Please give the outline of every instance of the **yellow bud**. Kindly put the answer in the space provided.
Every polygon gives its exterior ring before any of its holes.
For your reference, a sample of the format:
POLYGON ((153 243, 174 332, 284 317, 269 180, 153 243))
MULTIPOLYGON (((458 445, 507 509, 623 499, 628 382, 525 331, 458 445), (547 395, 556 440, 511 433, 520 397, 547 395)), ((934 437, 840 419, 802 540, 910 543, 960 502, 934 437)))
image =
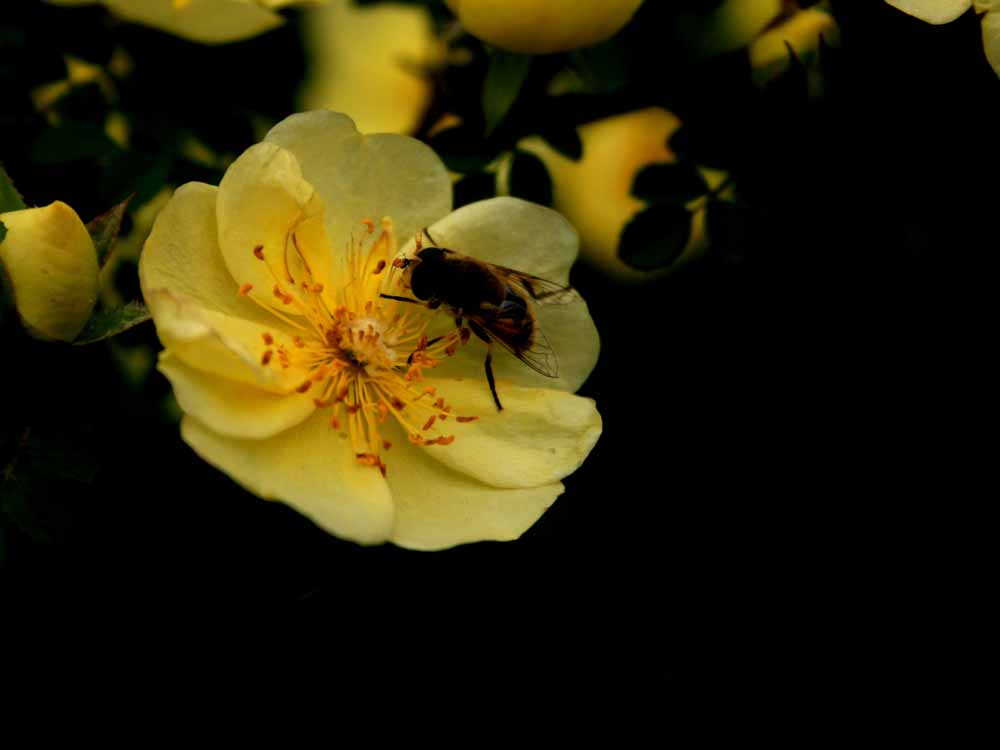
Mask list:
POLYGON ((543 54, 570 50, 595 44, 611 37, 627 24, 643 0, 446 0, 448 5, 471 34, 495 46, 512 51, 531 54, 543 54))
POLYGON ((33 337, 48 340, 72 341, 80 332, 91 315, 98 293, 98 265, 95 247, 86 227, 73 209, 60 200, 44 207, 26 209, 0 214, 0 219, 7 228, 7 234, 0 246, 0 262, 10 282, 18 312, 25 327, 33 337))

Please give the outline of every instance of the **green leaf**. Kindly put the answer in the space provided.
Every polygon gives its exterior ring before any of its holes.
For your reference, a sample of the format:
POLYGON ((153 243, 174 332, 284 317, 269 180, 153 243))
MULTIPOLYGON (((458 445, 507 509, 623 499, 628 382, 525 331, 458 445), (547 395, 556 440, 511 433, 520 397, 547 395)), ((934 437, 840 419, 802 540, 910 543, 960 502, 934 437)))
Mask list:
POLYGON ((494 197, 496 193, 496 179, 494 174, 485 172, 467 175, 455 183, 453 190, 455 207, 457 208, 470 203, 494 197))
POLYGON ((544 164, 536 155, 515 149, 510 170, 509 183, 510 195, 547 206, 552 204, 553 194, 552 181, 544 164))
POLYGON ((132 301, 121 307, 108 310, 95 311, 78 337, 73 341, 73 345, 81 345, 93 343, 121 333, 151 318, 149 310, 142 302, 132 301))
POLYGON ((429 144, 450 170, 464 174, 483 172, 497 156, 482 139, 481 135, 464 124, 441 131, 430 138, 429 144))
POLYGON ((24 209, 27 207, 20 194, 16 189, 7 173, 0 163, 0 212, 4 212, 24 209))
POLYGON ((515 101, 531 67, 532 57, 528 55, 523 55, 496 50, 494 53, 485 78, 482 99, 487 135, 491 133, 501 122, 515 101))
POLYGON ((40 164, 60 164, 75 161, 116 155, 121 151, 120 147, 108 137, 101 125, 87 122, 67 122, 44 131, 31 146, 30 155, 32 160, 40 164))
POLYGON ((554 149, 564 156, 575 161, 579 160, 583 154, 583 145, 576 127, 571 124, 548 125, 543 124, 539 131, 539 135, 554 149))
POLYGON ((708 190, 708 186, 696 166, 688 162, 652 164, 640 170, 635 179, 631 191, 633 196, 651 203, 666 203, 683 205, 705 194, 708 190))
POLYGON ((743 256, 750 230, 750 218, 748 210, 743 206, 725 201, 712 200, 706 205, 706 232, 711 245, 712 252, 733 260, 740 260, 743 256))
POLYGON ((133 196, 129 196, 123 201, 112 207, 109 211, 94 218, 86 225, 96 248, 99 267, 103 268, 110 257, 114 244, 118 237, 126 209, 133 196))
POLYGON ((638 270, 655 270, 669 266, 681 255, 690 237, 692 216, 683 206, 661 204, 652 206, 640 212, 625 226, 619 239, 618 254, 623 262, 638 270))

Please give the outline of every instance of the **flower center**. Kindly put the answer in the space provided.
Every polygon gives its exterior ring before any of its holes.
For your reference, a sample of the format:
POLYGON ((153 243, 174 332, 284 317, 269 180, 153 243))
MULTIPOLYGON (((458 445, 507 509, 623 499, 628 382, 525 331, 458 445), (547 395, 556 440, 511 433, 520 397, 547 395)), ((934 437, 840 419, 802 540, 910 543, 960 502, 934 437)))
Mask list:
POLYGON ((377 235, 374 222, 365 218, 360 239, 351 238, 343 269, 343 282, 328 287, 317 278, 306 257, 321 258, 327 247, 312 255, 304 244, 311 233, 302 231, 304 220, 290 228, 283 248, 253 247, 253 256, 265 266, 274 284, 270 293, 278 303, 269 306, 251 294, 252 284, 242 284, 238 293, 252 299, 283 322, 282 330, 263 333, 260 362, 266 367, 299 368, 308 374, 295 391, 312 394, 317 408, 328 410, 330 426, 350 441, 358 462, 387 471, 381 455, 392 447, 379 431, 390 416, 402 426, 412 443, 427 446, 452 444, 455 436, 442 433, 443 424, 452 416, 459 422, 473 421, 479 417, 452 415, 452 409, 433 387, 422 384, 424 370, 432 369, 469 339, 469 330, 456 328, 448 334, 429 340, 426 332, 433 315, 422 305, 381 298, 380 293, 396 268, 389 263, 398 253, 391 219, 385 218, 377 235))

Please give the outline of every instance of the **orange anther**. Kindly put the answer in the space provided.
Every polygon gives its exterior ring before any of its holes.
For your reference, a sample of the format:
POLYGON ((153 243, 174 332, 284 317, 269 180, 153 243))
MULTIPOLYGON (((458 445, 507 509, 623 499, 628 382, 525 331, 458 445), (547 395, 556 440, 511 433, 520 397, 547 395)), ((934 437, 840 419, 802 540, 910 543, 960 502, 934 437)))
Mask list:
POLYGON ((382 444, 384 449, 387 450, 391 449, 392 445, 392 443, 391 442, 387 440, 383 440, 382 444))
POLYGON ((273 356, 273 350, 267 348, 262 355, 261 360, 261 365, 267 366, 270 362, 273 356))
POLYGON ((386 266, 386 261, 383 259, 377 263, 376 267, 373 272, 373 275, 378 275, 383 271, 386 266))
POLYGON ((402 410, 405 406, 404 402, 398 397, 393 397, 391 404, 394 409, 398 410, 402 410))
POLYGON ((436 395, 436 386, 428 386, 423 390, 421 395, 432 395, 430 396, 436 395))
POLYGON ((272 291, 274 296, 279 299, 284 296, 284 293, 276 282, 273 287, 272 291))
POLYGON ((445 402, 443 397, 439 397, 433 404, 433 406, 439 409, 444 409, 445 402))
POLYGON ((299 393, 305 393, 312 387, 313 381, 311 380, 306 380, 295 389, 299 393))
POLYGON ((387 403, 380 401, 377 408, 379 413, 378 418, 378 423, 384 423, 387 417, 389 409, 387 403))
POLYGON ((262 335, 262 338, 265 344, 269 346, 273 344, 274 340, 272 334, 268 332, 264 332, 262 335))
POLYGON ((454 341, 445 348, 445 354, 448 356, 453 356, 457 350, 458 342, 454 341))
POLYGON ((461 423, 466 423, 470 422, 475 421, 480 417, 476 416, 456 416, 456 420, 461 423))
POLYGON ((263 249, 263 245, 258 245, 254 247, 253 252, 254 256, 259 260, 263 261, 264 259, 263 249))
POLYGON ((314 405, 318 408, 326 408, 330 406, 332 402, 326 401, 322 401, 324 400, 314 398, 313 401, 314 405))
POLYGON ((422 428, 423 431, 428 431, 434 424, 436 420, 436 415, 431 415, 425 423, 422 428))
POLYGON ((434 442, 439 445, 449 445, 454 442, 456 436, 453 435, 449 436, 443 436, 436 438, 434 442))
POLYGON ((345 404, 345 408, 348 414, 356 414, 361 408, 360 404, 345 404))
POLYGON ((341 424, 335 413, 330 415, 329 426, 333 429, 340 430, 341 424))
POLYGON ((290 304, 293 300, 292 296, 286 294, 282 299, 282 303, 286 305, 290 304))
POLYGON ((428 345, 428 339, 426 335, 421 335, 420 339, 419 339, 416 351, 420 352, 426 349, 428 345))
POLYGON ((305 346, 305 342, 297 335, 293 337, 293 344, 298 348, 302 348, 305 346))
POLYGON ((372 234, 375 228, 375 224, 373 220, 369 218, 364 218, 366 219, 362 219, 361 223, 365 225, 368 234, 372 234))
POLYGON ((423 444, 427 442, 424 437, 416 433, 410 433, 408 436, 409 441, 414 444, 419 445, 423 444))
POLYGON ((313 284, 312 288, 312 292, 318 294, 323 292, 324 288, 324 284, 318 282, 313 284))
POLYGON ((245 296, 253 289, 253 285, 249 283, 245 283, 240 286, 238 292, 239 296, 245 296))

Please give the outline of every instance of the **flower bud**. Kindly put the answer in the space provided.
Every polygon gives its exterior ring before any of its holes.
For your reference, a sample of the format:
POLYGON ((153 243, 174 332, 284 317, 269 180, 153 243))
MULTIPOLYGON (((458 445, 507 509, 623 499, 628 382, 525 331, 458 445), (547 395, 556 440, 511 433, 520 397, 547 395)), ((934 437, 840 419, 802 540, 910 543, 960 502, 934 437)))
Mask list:
POLYGON ((498 47, 520 53, 541 54, 565 51, 595 44, 611 37, 627 24, 643 0, 445 0, 470 34, 498 47))
POLYGON ((0 219, 8 230, 0 248, 0 262, 10 282, 16 307, 25 327, 32 336, 46 340, 72 341, 80 333, 90 316, 97 298, 99 269, 94 244, 84 224, 73 209, 59 200, 47 206, 20 210, 0 214, 0 219))

